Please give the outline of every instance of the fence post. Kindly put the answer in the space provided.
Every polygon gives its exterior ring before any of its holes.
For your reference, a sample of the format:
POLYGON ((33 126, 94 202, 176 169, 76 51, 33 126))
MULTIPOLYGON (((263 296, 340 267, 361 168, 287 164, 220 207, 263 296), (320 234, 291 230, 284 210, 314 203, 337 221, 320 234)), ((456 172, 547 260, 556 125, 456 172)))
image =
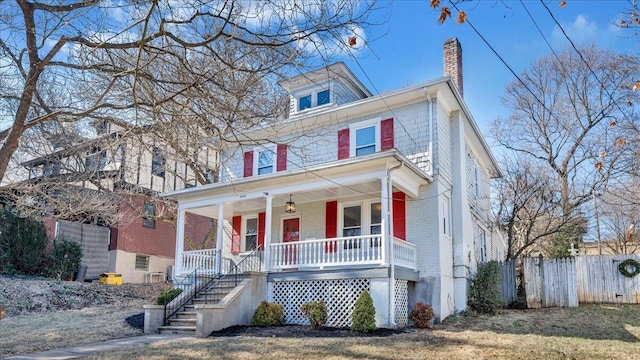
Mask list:
POLYGON ((540 254, 539 257, 538 268, 540 281, 539 282, 540 304, 541 308, 546 306, 546 302, 545 298, 546 294, 545 289, 545 279, 544 262, 544 258, 542 254, 540 254))

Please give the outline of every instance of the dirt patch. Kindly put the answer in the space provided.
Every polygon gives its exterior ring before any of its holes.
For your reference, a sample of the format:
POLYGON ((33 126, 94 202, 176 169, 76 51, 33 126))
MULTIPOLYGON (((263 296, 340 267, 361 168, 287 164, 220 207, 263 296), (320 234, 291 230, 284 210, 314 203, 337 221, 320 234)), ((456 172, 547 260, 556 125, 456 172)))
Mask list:
POLYGON ((0 306, 5 306, 5 316, 9 317, 19 315, 40 314, 63 310, 81 309, 91 307, 114 305, 127 306, 138 304, 153 303, 161 291, 172 285, 164 283, 143 284, 104 285, 97 282, 81 282, 59 281, 43 278, 39 278, 15 276, 0 276, 0 306))
POLYGON ((332 338, 357 337, 384 337, 401 334, 414 331, 412 330, 399 330, 379 328, 369 333, 362 333, 353 331, 348 328, 338 328, 324 327, 320 329, 313 329, 309 326, 291 325, 266 327, 248 326, 235 326, 211 333, 211 337, 234 337, 238 336, 272 338, 332 338))

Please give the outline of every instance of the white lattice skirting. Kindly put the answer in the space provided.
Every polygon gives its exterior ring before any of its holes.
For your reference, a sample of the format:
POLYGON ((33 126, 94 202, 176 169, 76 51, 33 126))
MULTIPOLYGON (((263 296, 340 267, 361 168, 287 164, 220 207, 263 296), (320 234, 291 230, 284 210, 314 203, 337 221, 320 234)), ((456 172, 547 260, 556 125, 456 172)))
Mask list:
POLYGON ((365 290, 370 291, 370 279, 357 278, 355 279, 327 280, 274 282, 273 287, 273 302, 284 305, 286 323, 290 324, 309 325, 308 321, 300 310, 302 304, 312 301, 323 301, 326 303, 328 316, 326 326, 335 327, 349 327, 351 324, 351 315, 356 301, 361 292, 365 290))
POLYGON ((405 280, 395 279, 395 320, 398 327, 403 327, 407 326, 408 318, 408 281, 405 280))
MULTIPOLYGON (((355 303, 362 291, 366 290, 370 292, 371 283, 370 279, 362 278, 353 279, 294 281, 273 282, 272 301, 283 305, 285 312, 285 320, 287 324, 309 325, 308 321, 299 308, 302 304, 312 301, 324 301, 327 306, 328 317, 326 326, 335 327, 349 327, 351 323, 351 318, 355 303)), ((395 279, 395 310, 396 324, 401 327, 407 326, 408 317, 408 281, 395 279)))

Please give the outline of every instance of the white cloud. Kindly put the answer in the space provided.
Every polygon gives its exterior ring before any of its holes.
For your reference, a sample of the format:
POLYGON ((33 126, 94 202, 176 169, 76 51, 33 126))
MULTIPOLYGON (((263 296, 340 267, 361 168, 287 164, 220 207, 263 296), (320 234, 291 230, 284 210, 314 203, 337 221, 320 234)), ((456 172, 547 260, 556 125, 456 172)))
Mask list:
MULTIPOLYGON (((599 36, 599 29, 597 23, 594 21, 589 21, 585 15, 579 14, 572 23, 563 23, 561 24, 568 37, 576 44, 587 42, 597 41, 599 36)), ((553 30, 552 35, 553 38, 556 43, 566 43, 567 41, 565 36, 559 26, 556 25, 553 30)))

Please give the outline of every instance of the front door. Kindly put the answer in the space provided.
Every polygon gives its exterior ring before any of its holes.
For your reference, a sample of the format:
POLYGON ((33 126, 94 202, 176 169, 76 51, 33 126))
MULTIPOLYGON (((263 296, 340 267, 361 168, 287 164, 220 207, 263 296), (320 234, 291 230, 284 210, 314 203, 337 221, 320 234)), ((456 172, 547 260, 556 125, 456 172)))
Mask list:
POLYGON ((300 235, 300 218, 292 218, 288 219, 283 219, 283 243, 290 243, 285 246, 284 259, 284 265, 290 265, 295 264, 297 260, 297 246, 294 244, 299 241, 300 235))

